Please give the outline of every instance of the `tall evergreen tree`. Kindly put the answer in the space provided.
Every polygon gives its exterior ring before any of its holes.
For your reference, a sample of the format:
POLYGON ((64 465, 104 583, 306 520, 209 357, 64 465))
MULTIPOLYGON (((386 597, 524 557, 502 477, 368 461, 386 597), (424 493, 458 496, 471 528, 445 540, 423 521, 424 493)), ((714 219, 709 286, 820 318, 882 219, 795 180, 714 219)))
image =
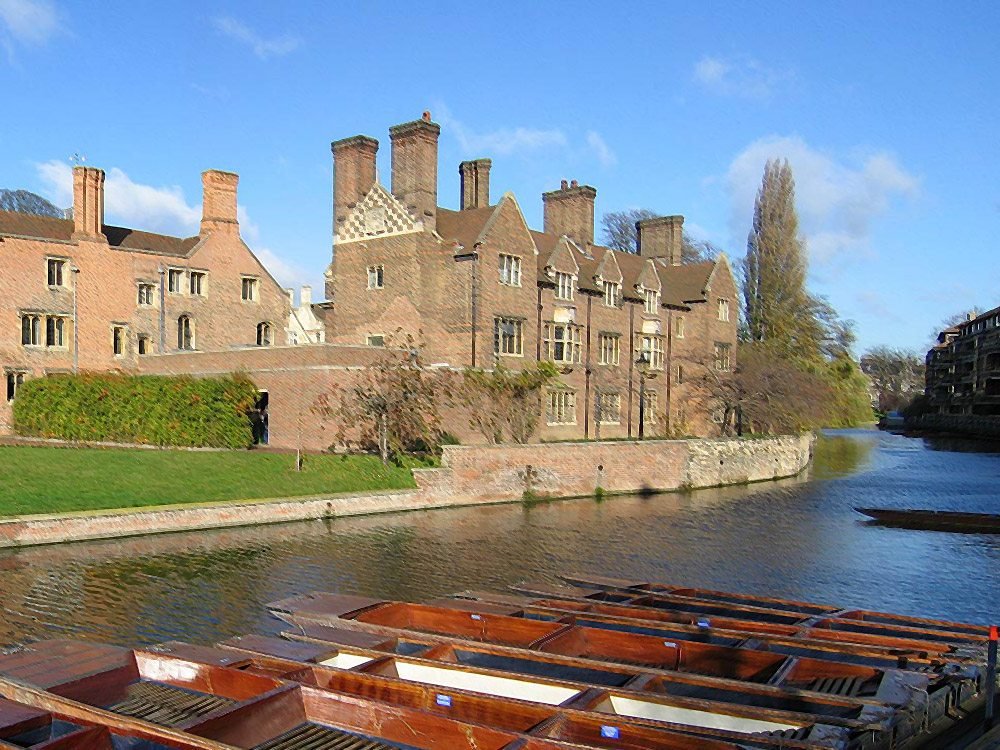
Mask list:
POLYGON ((755 200, 753 227, 748 237, 747 252, 744 262, 744 292, 747 338, 752 341, 767 343, 781 352, 810 358, 818 353, 817 343, 822 336, 812 300, 805 287, 807 265, 795 205, 795 187, 791 168, 787 161, 774 159, 767 162, 762 181, 755 200))

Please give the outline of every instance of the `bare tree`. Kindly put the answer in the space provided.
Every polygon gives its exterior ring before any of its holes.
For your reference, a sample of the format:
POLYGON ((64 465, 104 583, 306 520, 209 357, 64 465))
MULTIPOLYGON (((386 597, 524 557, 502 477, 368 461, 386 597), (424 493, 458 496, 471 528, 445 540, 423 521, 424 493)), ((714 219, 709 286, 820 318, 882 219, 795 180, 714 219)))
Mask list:
POLYGON ((463 372, 461 381, 452 392, 452 400, 467 411, 471 427, 475 428, 490 443, 514 442, 527 443, 537 430, 541 412, 541 395, 543 387, 559 374, 553 363, 543 361, 532 367, 514 371, 499 365, 494 370, 467 369, 463 372))
POLYGON ((878 395, 879 410, 884 411, 899 410, 909 403, 913 398, 924 390, 924 377, 925 365, 923 356, 914 351, 883 346, 874 347, 861 356, 861 369, 871 380, 878 395))

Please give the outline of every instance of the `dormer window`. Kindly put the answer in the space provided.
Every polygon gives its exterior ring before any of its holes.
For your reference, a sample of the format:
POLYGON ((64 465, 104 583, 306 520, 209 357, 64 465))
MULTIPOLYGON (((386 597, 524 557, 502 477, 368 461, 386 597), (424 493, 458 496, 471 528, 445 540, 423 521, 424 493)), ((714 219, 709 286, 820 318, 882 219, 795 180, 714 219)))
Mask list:
POLYGON ((659 304, 659 292, 651 289, 643 289, 644 301, 644 311, 648 314, 655 314, 658 312, 659 304))
POLYGON ((604 302, 607 307, 619 307, 621 302, 621 285, 615 282, 605 281, 603 282, 604 296, 604 302))
POLYGON ((571 274, 557 271, 555 274, 556 289, 555 290, 555 298, 558 299, 572 301, 574 293, 574 276, 571 274))

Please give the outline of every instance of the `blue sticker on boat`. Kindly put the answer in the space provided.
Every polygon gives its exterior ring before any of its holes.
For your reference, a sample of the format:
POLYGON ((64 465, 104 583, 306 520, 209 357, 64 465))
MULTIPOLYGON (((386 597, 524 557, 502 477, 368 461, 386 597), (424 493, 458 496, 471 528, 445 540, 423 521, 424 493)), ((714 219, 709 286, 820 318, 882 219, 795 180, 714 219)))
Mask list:
POLYGON ((710 620, 707 618, 702 618, 697 621, 697 626, 701 628, 710 628, 710 620))
POLYGON ((474 620, 481 620, 482 618, 480 615, 476 614, 472 614, 471 617, 474 620))
POLYGON ((452 703, 452 700, 451 696, 440 694, 436 694, 436 703, 441 706, 447 707, 451 707, 452 703))
POLYGON ((663 645, 668 648, 677 648, 677 646, 675 642, 665 641, 664 640, 663 645))
POLYGON ((616 739, 620 739, 620 731, 618 727, 611 726, 607 725, 601 725, 601 737, 605 738, 616 739))

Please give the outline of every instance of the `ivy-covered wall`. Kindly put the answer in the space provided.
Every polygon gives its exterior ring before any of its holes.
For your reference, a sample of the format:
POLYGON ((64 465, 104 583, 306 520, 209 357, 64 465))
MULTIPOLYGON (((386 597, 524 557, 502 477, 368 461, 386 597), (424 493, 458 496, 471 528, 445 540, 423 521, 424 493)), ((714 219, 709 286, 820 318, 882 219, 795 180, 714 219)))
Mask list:
POLYGON ((80 441, 135 443, 168 446, 209 447, 237 449, 249 447, 253 442, 248 414, 258 398, 257 386, 248 378, 241 375, 210 378, 195 378, 184 376, 140 376, 87 373, 78 375, 60 375, 28 380, 18 391, 13 406, 14 429, 18 435, 80 441))

